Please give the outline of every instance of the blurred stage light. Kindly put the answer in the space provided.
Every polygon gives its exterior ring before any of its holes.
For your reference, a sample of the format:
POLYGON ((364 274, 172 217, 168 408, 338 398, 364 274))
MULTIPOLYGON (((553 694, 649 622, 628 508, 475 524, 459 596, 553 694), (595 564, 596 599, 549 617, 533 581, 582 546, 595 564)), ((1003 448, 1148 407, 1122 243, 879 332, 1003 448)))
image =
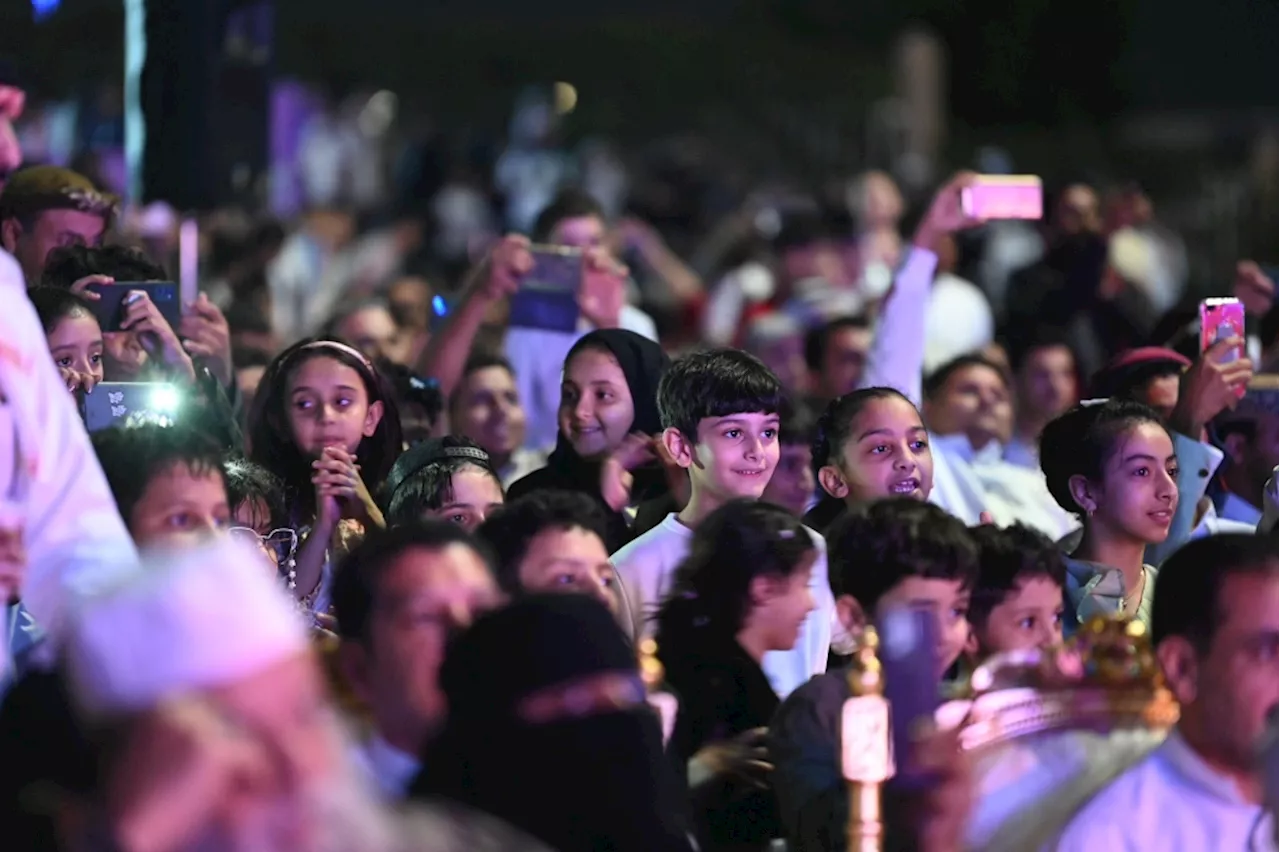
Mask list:
POLYGON ((61 4, 61 0, 31 0, 34 20, 38 22, 47 18, 57 12, 61 4))
POLYGON ((564 115, 573 111, 578 101, 578 94, 576 88, 571 84, 564 82, 556 82, 553 88, 555 110, 557 114, 564 115))

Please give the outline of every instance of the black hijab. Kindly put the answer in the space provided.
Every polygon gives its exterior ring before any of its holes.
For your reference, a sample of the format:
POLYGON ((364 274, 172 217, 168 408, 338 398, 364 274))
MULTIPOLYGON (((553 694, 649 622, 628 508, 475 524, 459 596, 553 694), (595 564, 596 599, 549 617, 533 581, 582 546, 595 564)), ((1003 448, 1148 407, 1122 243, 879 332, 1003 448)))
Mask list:
POLYGON ((449 644, 439 679, 450 710, 445 728, 426 750, 422 772, 411 789, 413 797, 449 799, 494 815, 562 852, 688 852, 690 847, 679 782, 664 755, 657 718, 643 701, 536 724, 520 718, 519 707, 528 696, 598 675, 619 674, 640 681, 636 657, 611 614, 600 603, 582 594, 533 595, 482 617, 449 644))
MULTIPOLYGON (((656 400, 658 384, 670 361, 658 344, 636 333, 621 329, 601 329, 586 334, 575 343, 566 356, 566 364, 583 351, 590 349, 606 351, 618 361, 632 398, 634 418, 629 431, 655 435, 663 431, 656 400)), ((508 499, 513 500, 537 490, 558 489, 584 492, 603 503, 600 493, 600 462, 582 458, 563 433, 558 433, 556 446, 545 467, 512 484, 508 491, 508 499)), ((664 471, 657 463, 633 471, 632 499, 636 503, 663 497, 668 492, 664 471)), ((629 537, 625 520, 606 506, 611 517, 609 546, 611 551, 621 546, 629 537)))

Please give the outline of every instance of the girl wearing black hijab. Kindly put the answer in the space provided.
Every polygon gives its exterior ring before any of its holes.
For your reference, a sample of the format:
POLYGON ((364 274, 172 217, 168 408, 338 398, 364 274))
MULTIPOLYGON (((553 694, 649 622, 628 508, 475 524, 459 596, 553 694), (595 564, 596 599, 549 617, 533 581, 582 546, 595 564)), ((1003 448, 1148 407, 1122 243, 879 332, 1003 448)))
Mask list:
POLYGON ((415 798, 450 800, 495 816, 562 852, 692 852, 685 807, 676 773, 664 755, 658 719, 648 706, 635 655, 606 607, 584 595, 532 595, 483 616, 448 645, 439 680, 450 710, 444 730, 429 745, 423 760, 424 769, 410 792, 415 798))
POLYGON ((567 354, 563 371, 557 446, 544 467, 513 483, 508 490, 508 501, 537 490, 556 489, 584 492, 599 502, 609 517, 609 539, 604 543, 612 553, 644 529, 645 518, 661 519, 672 508, 666 473, 646 440, 663 431, 655 399, 659 381, 670 361, 657 344, 631 331, 606 328, 589 333, 577 341, 567 354), (611 456, 630 470, 632 480, 626 506, 616 511, 601 492, 602 469, 611 456), (646 504, 633 523, 628 509, 646 504), (637 457, 644 463, 632 466, 637 457))

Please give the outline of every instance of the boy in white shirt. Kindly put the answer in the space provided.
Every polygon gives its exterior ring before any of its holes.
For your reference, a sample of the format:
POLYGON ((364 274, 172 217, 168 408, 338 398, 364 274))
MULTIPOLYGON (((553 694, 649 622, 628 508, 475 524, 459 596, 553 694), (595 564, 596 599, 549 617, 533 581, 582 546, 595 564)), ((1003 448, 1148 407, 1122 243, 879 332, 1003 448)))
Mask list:
MULTIPOLYGON (((650 618, 668 592, 675 569, 687 554, 694 528, 713 511, 733 498, 760 499, 779 460, 778 428, 784 395, 778 378, 755 357, 736 349, 717 349, 690 355, 675 362, 660 381, 657 400, 664 430, 661 440, 673 459, 690 473, 690 499, 682 512, 674 513, 613 555, 613 562, 626 589, 639 635, 652 635, 650 618)), ((825 671, 834 607, 827 576, 825 541, 811 529, 818 555, 809 584, 817 605, 807 618, 793 651, 766 653, 762 666, 776 692, 783 698, 812 675, 825 671)))

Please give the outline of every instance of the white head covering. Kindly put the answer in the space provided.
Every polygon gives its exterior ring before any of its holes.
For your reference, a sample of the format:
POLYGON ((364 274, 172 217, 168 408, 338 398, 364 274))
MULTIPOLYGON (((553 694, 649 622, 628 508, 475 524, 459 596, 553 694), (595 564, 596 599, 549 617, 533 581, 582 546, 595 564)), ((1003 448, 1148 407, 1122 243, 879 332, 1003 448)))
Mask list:
POLYGON ((272 580, 259 552, 228 537, 195 549, 148 554, 139 570, 113 586, 81 601, 72 616, 66 653, 72 690, 85 712, 94 715, 134 712, 148 708, 170 694, 235 683, 307 649, 307 630, 282 588, 272 580))

